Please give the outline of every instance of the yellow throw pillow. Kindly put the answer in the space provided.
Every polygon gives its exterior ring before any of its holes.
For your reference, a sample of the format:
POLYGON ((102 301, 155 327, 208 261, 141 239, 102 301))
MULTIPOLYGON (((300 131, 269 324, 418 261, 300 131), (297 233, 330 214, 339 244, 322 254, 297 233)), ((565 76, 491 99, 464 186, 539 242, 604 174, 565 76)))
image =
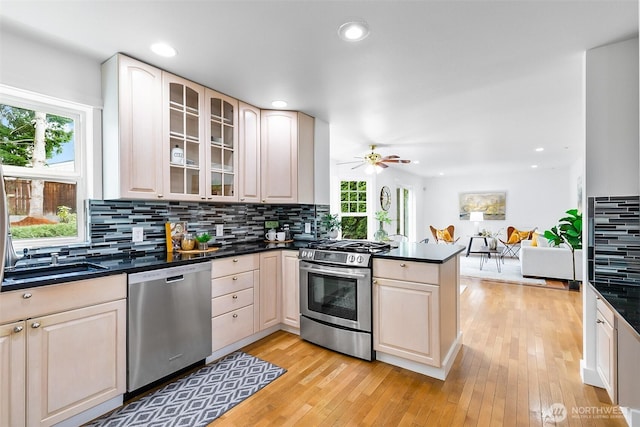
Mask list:
POLYGON ((438 240, 442 240, 446 242, 451 242, 452 240, 452 238, 450 234, 447 229, 443 229, 441 230, 436 230, 436 233, 438 240))
POLYGON ((533 233, 532 241, 531 246, 533 247, 537 247, 538 245, 538 233, 533 233))

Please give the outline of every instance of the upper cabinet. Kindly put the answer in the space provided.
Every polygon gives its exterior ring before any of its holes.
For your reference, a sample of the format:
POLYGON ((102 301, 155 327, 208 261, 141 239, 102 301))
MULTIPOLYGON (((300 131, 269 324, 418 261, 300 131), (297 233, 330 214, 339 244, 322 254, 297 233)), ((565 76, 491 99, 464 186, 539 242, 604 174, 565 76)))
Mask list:
POLYGON ((319 197, 318 171, 326 175, 328 169, 328 125, 316 128, 315 119, 303 113, 287 111, 261 110, 195 83, 119 54, 103 64, 104 121, 103 155, 104 159, 103 189, 105 199, 123 198, 260 203, 328 203, 328 197, 319 197))
POLYGON ((162 71, 153 67, 122 55, 117 54, 102 65, 102 79, 104 106, 103 115, 103 198, 108 199, 120 198, 149 199, 163 198, 162 170, 165 158, 162 154, 162 71))
POLYGON ((205 108, 205 91, 204 87, 174 75, 163 72, 163 118, 164 140, 162 160, 164 175, 164 190, 166 198, 180 200, 200 200, 205 198, 205 173, 206 163, 204 138, 205 108))
POLYGON ((238 138, 238 101, 234 99, 206 88, 205 94, 207 111, 206 139, 208 148, 207 153, 207 162, 210 172, 207 176, 206 188, 208 200, 231 201, 238 201, 238 161, 239 157, 238 138))
POLYGON ((239 149, 239 171, 240 175, 239 184, 239 201, 249 203, 257 203, 261 202, 261 182, 260 145, 261 138, 260 131, 261 112, 258 108, 241 102, 239 104, 239 120, 238 127, 239 149))
POLYGON ((314 118, 300 112, 263 110, 261 114, 261 201, 265 203, 313 203, 314 197, 314 164, 313 160, 314 148, 314 118))

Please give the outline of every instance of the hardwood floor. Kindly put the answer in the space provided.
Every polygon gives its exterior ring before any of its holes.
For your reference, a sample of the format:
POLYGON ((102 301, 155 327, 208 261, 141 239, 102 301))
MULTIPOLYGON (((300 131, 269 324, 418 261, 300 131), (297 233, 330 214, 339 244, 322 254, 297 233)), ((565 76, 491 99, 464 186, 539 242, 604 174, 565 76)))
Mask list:
POLYGON ((584 426, 627 426, 621 415, 580 415, 589 410, 605 411, 612 406, 604 390, 581 384, 579 369, 582 347, 582 293, 540 287, 526 286, 462 277, 461 284, 468 286, 461 296, 461 323, 463 334, 463 346, 448 377, 444 382, 379 362, 367 362, 332 352, 303 341, 293 334, 279 332, 246 347, 244 351, 287 369, 287 373, 216 420, 209 426, 284 426, 289 425, 312 426, 372 425, 387 426, 530 426, 556 425, 551 408, 554 403, 564 403, 568 417, 557 425, 584 426))

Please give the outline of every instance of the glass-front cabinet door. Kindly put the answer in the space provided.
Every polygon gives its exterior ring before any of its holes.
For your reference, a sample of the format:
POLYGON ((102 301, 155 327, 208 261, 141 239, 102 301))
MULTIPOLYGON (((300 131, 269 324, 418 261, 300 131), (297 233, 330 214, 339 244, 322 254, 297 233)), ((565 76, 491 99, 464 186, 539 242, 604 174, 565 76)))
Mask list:
POLYGON ((200 200, 204 198, 205 174, 206 169, 203 139, 204 139, 203 125, 204 121, 204 87, 168 73, 163 73, 164 89, 165 111, 168 117, 165 121, 166 138, 168 137, 164 155, 168 165, 165 177, 165 192, 175 199, 200 200))
POLYGON ((208 147, 207 151, 209 172, 206 187, 207 199, 231 201, 237 201, 238 175, 237 167, 238 163, 237 131, 238 111, 238 101, 206 88, 207 123, 206 128, 207 133, 206 138, 208 147))

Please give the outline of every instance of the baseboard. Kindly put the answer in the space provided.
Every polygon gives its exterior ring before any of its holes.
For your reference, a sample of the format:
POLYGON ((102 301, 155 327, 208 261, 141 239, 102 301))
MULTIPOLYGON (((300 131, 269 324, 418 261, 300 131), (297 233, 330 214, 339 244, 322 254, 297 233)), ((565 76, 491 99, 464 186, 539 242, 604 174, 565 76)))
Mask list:
POLYGON ((57 427, 75 427, 83 425, 123 405, 123 395, 119 395, 109 400, 91 408, 54 425, 57 427))
POLYGON ((396 366, 415 372, 444 381, 452 367, 456 357, 462 345, 462 333, 460 333, 450 348, 440 368, 427 365, 386 353, 376 351, 376 360, 396 366))
POLYGON ((586 367, 584 359, 580 359, 580 371, 582 382, 585 384, 601 388, 605 388, 604 384, 601 379, 599 375, 595 369, 588 368, 586 367))
POLYGON ((623 415, 629 427, 640 427, 640 410, 624 407, 620 407, 623 415))

